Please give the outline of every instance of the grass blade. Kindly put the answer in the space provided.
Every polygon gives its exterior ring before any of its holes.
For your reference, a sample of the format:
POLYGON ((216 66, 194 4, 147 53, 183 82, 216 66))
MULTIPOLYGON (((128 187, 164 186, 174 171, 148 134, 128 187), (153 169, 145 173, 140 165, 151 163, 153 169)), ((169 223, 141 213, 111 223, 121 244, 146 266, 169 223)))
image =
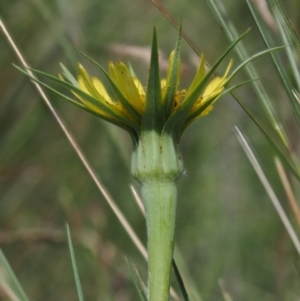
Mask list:
POLYGON ((227 290, 224 283, 223 279, 221 279, 217 282, 219 282, 219 286, 222 293, 222 295, 224 299, 224 301, 233 301, 233 300, 227 290))
MULTIPOLYGON (((280 124, 274 110, 273 106, 265 89, 261 82, 257 81, 253 81, 253 87, 255 92, 258 98, 261 102, 266 112, 272 126, 285 145, 289 145, 287 136, 284 130, 280 124)), ((229 41, 233 41, 239 36, 238 32, 226 10, 224 3, 220 0, 206 0, 217 21, 218 21, 229 41)), ((249 56, 247 51, 245 47, 242 42, 236 46, 234 50, 241 62, 242 61, 246 60, 249 56)), ((244 69, 250 79, 255 80, 253 79, 259 78, 258 73, 252 63, 249 63, 244 69)))
POLYGON ((275 9, 274 12, 278 25, 280 31, 281 37, 285 45, 287 45, 286 49, 286 53, 289 61, 289 65, 291 69, 295 81, 297 85, 298 89, 300 89, 300 73, 298 69, 298 59, 296 56, 296 51, 293 51, 294 49, 292 41, 289 33, 287 28, 286 28, 285 24, 282 20, 282 17, 277 9, 275 9))
POLYGON ((77 267, 74 250, 73 247, 71 236, 69 226, 70 225, 66 224, 66 229, 68 242, 71 259, 74 276, 77 292, 79 301, 84 301, 80 280, 77 267))
MULTIPOLYGON (((270 54, 276 71, 284 89, 293 107, 295 114, 297 118, 296 119, 298 123, 299 126, 300 124, 300 110, 299 106, 295 103, 292 91, 292 87, 283 69, 283 64, 282 64, 274 53, 270 54)), ((269 48, 273 47, 273 42, 270 34, 269 33, 262 25, 250 0, 246 0, 250 10, 255 20, 261 35, 267 48, 269 48)))
POLYGON ((147 295, 147 290, 139 275, 137 270, 126 258, 126 262, 128 267, 133 281, 139 294, 140 298, 142 301, 146 301, 148 300, 147 295))
POLYGON ((235 127, 237 133, 237 137, 244 151, 253 167, 257 174, 269 197, 275 209, 285 228, 287 232, 300 257, 300 242, 294 229, 283 209, 275 193, 265 175, 261 167, 249 145, 243 135, 237 127, 235 127))
POLYGON ((275 162, 276 168, 280 177, 281 181, 285 191, 289 204, 297 222, 300 230, 300 208, 297 202, 296 197, 293 191, 292 186, 286 174, 281 162, 278 158, 275 158, 275 162))
POLYGON ((295 168, 286 157, 284 153, 281 151, 277 145, 268 134, 266 131, 256 119, 250 112, 238 97, 233 93, 231 94, 251 119, 258 127, 267 140, 270 144, 276 153, 279 158, 280 156, 280 158, 290 170, 296 178, 300 181, 300 175, 298 169, 295 168))
POLYGON ((174 259, 173 257, 172 263, 173 269, 178 283, 184 299, 184 301, 188 301, 190 300, 188 296, 188 294, 183 281, 181 275, 174 259))
POLYGON ((2 251, 1 249, 0 251, 0 286, 13 301, 29 301, 24 291, 11 268, 2 251))
POLYGON ((300 41, 287 16, 282 6, 282 5, 279 0, 273 0, 273 2, 275 5, 277 9, 280 13, 280 14, 284 21, 287 27, 294 42, 299 50, 300 50, 300 41))

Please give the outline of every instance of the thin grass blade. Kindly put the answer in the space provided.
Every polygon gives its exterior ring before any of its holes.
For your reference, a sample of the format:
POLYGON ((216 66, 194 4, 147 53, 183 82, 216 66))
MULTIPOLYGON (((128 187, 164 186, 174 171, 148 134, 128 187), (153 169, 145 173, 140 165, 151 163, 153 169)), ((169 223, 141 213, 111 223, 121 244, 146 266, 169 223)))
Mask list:
POLYGON ((291 70, 298 89, 300 90, 300 73, 298 67, 298 59, 297 54, 300 54, 300 49, 299 49, 295 51, 294 45, 291 38, 290 33, 287 27, 286 28, 286 23, 283 22, 282 17, 279 12, 278 9, 274 9, 274 14, 280 31, 281 37, 283 41, 284 44, 287 45, 286 50, 287 57, 289 61, 289 64, 285 64, 285 65, 281 64, 281 66, 285 66, 287 65, 289 66, 291 70))
POLYGON ((224 301, 233 301, 233 300, 227 290, 224 283, 223 279, 221 279, 217 282, 219 282, 219 286, 222 293, 222 295, 224 299, 224 301))
POLYGON ((0 251, 0 287, 13 299, 15 299, 12 301, 29 301, 24 291, 14 273, 5 257, 1 249, 0 251))
POLYGON ((66 229, 68 242, 71 259, 74 277, 77 291, 79 301, 84 301, 83 293, 82 290, 79 276, 77 267, 75 255, 72 242, 69 226, 70 225, 66 224, 66 229))
POLYGON ((179 270, 173 257, 172 263, 173 269, 178 283, 184 299, 184 301, 190 301, 189 297, 182 278, 179 270))
POLYGON ((231 94, 243 109, 251 119, 258 127, 269 143, 270 144, 277 155, 296 178, 300 181, 300 174, 297 168, 295 168, 287 158, 287 157, 280 149, 267 132, 262 126, 250 112, 240 99, 233 93, 231 94))
MULTIPOLYGON (((298 124, 300 127, 300 110, 299 106, 295 103, 294 98, 292 92, 293 87, 291 86, 290 82, 285 73, 283 67, 283 63, 281 63, 278 57, 273 53, 270 54, 276 71, 284 89, 293 107, 298 124)), ((268 30, 262 25, 258 16, 255 10, 251 1, 250 0, 246 0, 250 10, 255 20, 261 35, 267 48, 272 48, 274 43, 271 36, 268 30)))
POLYGON ((300 41, 298 37, 285 12, 282 5, 279 0, 272 0, 276 8, 280 13, 280 14, 284 21, 294 42, 299 50, 300 50, 300 41))
POLYGON ((190 301, 202 301, 203 299, 200 294, 198 290, 199 289, 199 285, 195 283, 195 278, 189 273, 189 269, 185 263, 185 261, 184 257, 179 249, 179 248, 175 243, 174 254, 174 258, 176 262, 177 267, 179 267, 181 276, 184 281, 186 289, 188 292, 188 294, 190 301))
POLYGON ((276 168, 280 177, 280 179, 284 188, 287 198, 289 204, 293 213, 298 224, 299 230, 300 228, 300 207, 298 203, 295 195, 293 191, 292 185, 289 178, 288 177, 281 162, 278 158, 275 158, 275 162, 276 168))
MULTIPOLYGON (((151 0, 152 2, 160 11, 175 29, 179 31, 180 27, 180 23, 176 21, 168 11, 162 4, 162 3, 157 0, 151 0)), ((201 52, 197 49, 197 47, 184 31, 183 29, 182 31, 182 36, 184 39, 188 44, 195 52, 200 58, 200 56, 201 52)))
MULTIPOLYGON (((261 102, 266 112, 271 124, 273 128, 281 139, 284 145, 289 145, 289 142, 287 136, 276 115, 271 101, 264 87, 260 81, 254 81, 253 86, 254 90, 258 98, 261 102)), ((215 17, 217 21, 223 29, 226 36, 229 41, 233 41, 239 36, 238 31, 235 26, 231 20, 231 18, 228 14, 226 8, 224 4, 221 0, 206 0, 207 3, 215 17)), ((234 49, 234 50, 241 62, 249 58, 249 54, 244 45, 241 41, 234 49)), ((254 79, 259 77, 254 65, 250 62, 244 69, 249 78, 254 79)))
POLYGON ((140 277, 136 268, 125 258, 127 265, 131 275, 131 277, 134 283, 140 297, 141 301, 148 301, 147 294, 147 290, 145 285, 142 281, 140 277))
POLYGON ((294 229, 283 209, 275 193, 265 175, 259 163, 250 147, 245 138, 238 128, 235 127, 237 135, 238 140, 258 176, 268 195, 275 209, 285 228, 295 248, 300 256, 300 242, 294 229))

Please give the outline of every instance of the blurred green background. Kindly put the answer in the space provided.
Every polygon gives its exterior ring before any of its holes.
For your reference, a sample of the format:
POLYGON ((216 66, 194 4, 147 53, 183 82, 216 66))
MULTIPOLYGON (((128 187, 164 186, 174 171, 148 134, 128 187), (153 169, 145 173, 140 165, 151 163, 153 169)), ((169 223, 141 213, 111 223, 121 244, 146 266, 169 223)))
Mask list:
MULTIPOLYGON (((77 298, 68 248, 65 237, 65 223, 69 222, 74 240, 77 261, 86 300, 139 300, 123 257, 137 265, 142 277, 146 277, 146 264, 99 192, 42 99, 28 79, 11 65, 20 64, 4 36, 0 35, 0 245, 22 285, 31 300, 73 300, 77 298)), ((238 143, 233 130, 236 125, 248 135, 288 214, 290 210, 274 167, 272 151, 256 127, 232 98, 228 95, 218 103, 211 114, 190 126, 182 138, 181 149, 187 171, 179 184, 179 195, 176 242, 189 272, 203 300, 223 300, 217 280, 222 279, 234 300, 300 300, 299 272, 300 266, 299 258, 256 175, 238 143)), ((92 73, 99 75, 96 70, 79 56, 75 49, 83 51, 106 67, 109 60, 130 62, 140 78, 146 83, 149 57, 147 50, 151 42, 153 26, 157 28, 162 60, 167 59, 176 42, 176 31, 157 8, 148 0, 50 0, 15 1, 0 0, 0 16, 31 67, 57 75, 60 61, 75 73, 77 61, 83 61, 92 73), (133 47, 139 54, 134 56, 128 46, 133 47)), ((138 186, 130 176, 131 141, 127 133, 62 101, 55 95, 47 92, 52 103, 76 139, 100 178, 143 242, 146 243, 145 223, 131 193, 130 184, 138 186)), ((178 1, 167 0, 162 3, 178 21, 182 16, 184 30, 212 64, 229 44, 205 2, 196 0, 178 1)), ((245 1, 223 0, 224 4, 241 35, 249 26, 254 29, 244 41, 249 53, 259 52, 264 47, 245 1)), ((293 136, 293 119, 268 58, 264 57, 255 62, 264 85, 274 100, 274 105, 293 136)), ((186 88, 196 72, 197 56, 184 41, 182 49, 183 71, 181 85, 186 88)), ((268 126, 264 111, 249 85, 239 90, 238 94, 264 125, 268 126)), ((290 0, 285 3, 288 13, 299 34, 300 2, 290 0)), ((3 293, 0 289, 0 300, 8 300, 3 293)), ((242 72, 238 81, 246 80, 242 72)))

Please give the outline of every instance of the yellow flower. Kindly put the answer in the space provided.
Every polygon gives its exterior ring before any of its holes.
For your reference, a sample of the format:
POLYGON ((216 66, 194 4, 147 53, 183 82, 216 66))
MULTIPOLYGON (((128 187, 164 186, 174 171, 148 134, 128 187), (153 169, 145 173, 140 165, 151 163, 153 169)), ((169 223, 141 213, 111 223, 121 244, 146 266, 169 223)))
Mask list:
MULTIPOLYGON (((84 106, 102 116, 113 120, 118 121, 116 116, 122 115, 140 127, 143 115, 145 109, 146 95, 145 89, 139 79, 132 75, 128 67, 122 62, 115 63, 109 62, 109 78, 119 92, 118 96, 111 97, 102 82, 97 77, 90 77, 84 67, 80 64, 78 66, 79 73, 77 81, 80 90, 90 96, 103 106, 103 110, 89 99, 74 92, 84 106), (124 104, 124 99, 126 99, 128 106, 124 104), (133 110, 137 114, 132 114, 133 110), (115 115, 110 113, 115 111, 115 115)), ((228 74, 232 65, 232 61, 230 61, 223 77, 216 76, 207 84, 204 90, 194 103, 191 109, 187 119, 191 118, 193 120, 203 116, 210 112, 215 101, 220 95, 228 81, 228 74), (209 101, 211 104, 207 105, 209 101)), ((173 104, 171 111, 171 115, 177 110, 194 91, 205 76, 205 60, 202 54, 199 68, 195 77, 192 83, 188 89, 177 90, 174 95, 173 104)), ((173 60, 174 52, 172 52, 169 61, 170 62, 167 74, 167 78, 161 80, 161 97, 162 107, 166 93, 169 86, 171 70, 173 60)), ((170 116, 166 116, 167 120, 170 116)), ((188 124, 192 121, 187 121, 188 124)), ((177 86, 179 83, 179 76, 178 81, 177 86)))

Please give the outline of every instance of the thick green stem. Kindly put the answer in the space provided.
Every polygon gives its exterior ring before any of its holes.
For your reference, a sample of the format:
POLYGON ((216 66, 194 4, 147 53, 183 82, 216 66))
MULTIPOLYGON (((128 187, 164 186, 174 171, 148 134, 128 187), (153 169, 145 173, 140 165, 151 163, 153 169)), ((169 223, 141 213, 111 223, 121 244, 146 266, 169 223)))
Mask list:
POLYGON ((139 181, 141 185, 142 198, 145 206, 146 212, 148 243, 148 279, 149 301, 169 301, 170 276, 173 252, 176 210, 177 198, 177 191, 176 184, 182 173, 183 169, 183 165, 177 148, 172 137, 168 135, 162 135, 154 131, 143 131, 140 138, 138 146, 133 155, 132 166, 132 175, 139 181))
POLYGON ((176 211, 177 193, 176 185, 174 181, 154 179, 142 183, 142 196, 146 210, 149 261, 148 264, 148 277, 149 301, 167 301, 169 298, 170 280, 171 264, 173 255, 174 237, 176 211))

